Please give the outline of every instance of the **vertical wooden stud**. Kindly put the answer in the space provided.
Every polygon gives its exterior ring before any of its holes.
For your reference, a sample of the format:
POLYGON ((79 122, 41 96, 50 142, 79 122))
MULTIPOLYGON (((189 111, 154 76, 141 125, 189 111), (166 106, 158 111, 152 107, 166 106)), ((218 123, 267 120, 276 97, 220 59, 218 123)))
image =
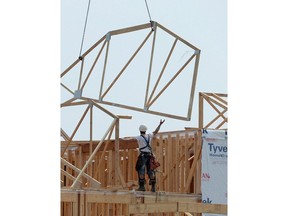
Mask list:
POLYGON ((204 125, 203 120, 204 120, 203 117, 204 117, 203 114, 204 113, 203 108, 204 108, 203 105, 203 97, 201 92, 199 92, 199 112, 198 110, 199 114, 199 118, 198 127, 201 129, 203 129, 203 123, 204 125))
POLYGON ((114 166, 115 172, 115 183, 116 185, 120 185, 120 181, 119 178, 120 172, 119 168, 120 164, 119 155, 119 119, 118 117, 115 123, 115 159, 114 157, 115 162, 114 166))

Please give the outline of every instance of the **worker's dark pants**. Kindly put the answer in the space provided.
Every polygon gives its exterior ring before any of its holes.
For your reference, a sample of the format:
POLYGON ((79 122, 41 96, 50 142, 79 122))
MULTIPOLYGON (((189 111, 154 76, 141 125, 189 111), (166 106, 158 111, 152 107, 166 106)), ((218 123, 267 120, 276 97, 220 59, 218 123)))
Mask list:
POLYGON ((150 154, 141 153, 138 158, 138 160, 141 160, 141 163, 138 169, 138 176, 139 180, 145 179, 145 167, 147 172, 147 173, 149 177, 149 185, 154 184, 156 183, 156 179, 155 172, 154 170, 150 170, 150 154))

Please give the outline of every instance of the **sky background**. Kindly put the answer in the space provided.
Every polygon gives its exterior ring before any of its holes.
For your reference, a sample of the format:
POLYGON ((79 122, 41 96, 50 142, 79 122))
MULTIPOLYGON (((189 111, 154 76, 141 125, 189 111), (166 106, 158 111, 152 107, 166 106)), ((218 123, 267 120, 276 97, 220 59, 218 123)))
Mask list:
MULTIPOLYGON (((60 1, 16 0, 2 2, 0 9, 1 32, 0 36, 1 82, 0 88, 1 94, 1 155, 0 159, 1 169, 1 213, 8 215, 39 215, 46 216, 59 215, 60 204, 59 159, 59 129, 61 125, 59 106, 60 96, 59 75, 61 71, 61 9, 60 1)), ((244 0, 240 1, 228 1, 228 68, 229 118, 228 199, 228 215, 238 216, 245 215, 283 215, 286 211, 288 189, 286 176, 287 164, 287 142, 285 137, 288 119, 287 114, 287 74, 288 68, 287 61, 288 39, 287 24, 287 1, 281 0, 253 1, 244 0)), ((178 25, 170 26, 175 22, 179 22, 176 18, 167 24, 157 19, 162 24, 197 45, 196 39, 187 37, 182 30, 178 30, 178 25)), ((199 74, 203 73, 203 55, 202 51, 199 74)), ((150 3, 152 18, 156 20, 154 9, 150 3)), ((141 6, 144 21, 147 20, 144 10, 141 6)), ((78 57, 78 47, 75 51, 75 58, 78 57)), ((170 5, 167 0, 162 8, 170 5)), ((197 44, 203 51, 203 46, 197 44)))
MULTIPOLYGON (((152 132, 157 126, 161 118, 167 120, 162 126, 161 131, 167 131, 182 130, 186 127, 198 127, 198 92, 227 93, 227 0, 216 1, 206 0, 191 1, 187 0, 175 1, 166 1, 162 0, 152 1, 147 1, 152 19, 175 33, 201 50, 200 60, 192 110, 191 122, 180 120, 106 106, 108 110, 115 114, 132 116, 132 120, 121 120, 120 125, 120 137, 138 135, 138 128, 141 123, 148 126, 148 132, 152 132)), ((149 17, 144 0, 138 1, 131 1, 127 0, 98 2, 91 0, 83 47, 82 54, 109 31, 142 24, 149 22, 149 17)), ((61 0, 61 71, 63 71, 75 61, 79 55, 87 9, 89 1, 61 0)), ((127 105, 134 104, 139 107, 143 107, 145 92, 134 90, 134 86, 140 86, 139 80, 146 86, 147 75, 143 77, 141 74, 147 74, 148 69, 145 59, 150 58, 150 51, 134 60, 131 64, 136 61, 137 67, 129 74, 124 78, 119 79, 119 87, 109 95, 112 101, 127 105), (146 67, 146 71, 140 70, 146 67)), ((186 116, 187 112, 191 81, 193 67, 187 67, 187 71, 183 71, 175 81, 173 86, 169 87, 161 100, 153 110, 179 115, 186 116)), ((124 34, 118 41, 112 36, 105 80, 112 79, 113 70, 119 72, 128 59, 120 59, 126 49, 134 52, 147 33, 141 34, 139 30, 135 35, 124 34)), ((81 108, 62 108, 61 117, 61 125, 68 135, 72 133, 86 107, 81 108)), ((152 72, 163 65, 165 59, 161 61, 156 58, 161 55, 166 57, 174 39, 170 40, 166 37, 161 37, 161 32, 158 27, 154 58, 152 72), (157 48, 161 51, 157 53, 157 48)), ((96 111, 93 132, 93 139, 100 139, 112 121, 96 111)), ((167 67, 168 74, 170 65, 182 64, 195 52, 187 47, 181 47, 174 58, 170 62, 167 67)), ((79 69, 75 67, 74 71, 63 77, 62 82, 73 91, 77 89, 79 69)), ((84 121, 74 138, 89 140, 89 133, 88 120, 84 121)), ((74 96, 62 88, 61 101, 65 101, 74 96)), ((205 117, 211 120, 215 117, 215 111, 207 110, 205 117)), ((93 87, 99 84, 100 77, 92 83, 93 87)), ((102 74, 102 67, 95 71, 102 74)), ((175 73, 179 67, 175 67, 175 73)), ((89 91, 95 92, 94 88, 89 91)))

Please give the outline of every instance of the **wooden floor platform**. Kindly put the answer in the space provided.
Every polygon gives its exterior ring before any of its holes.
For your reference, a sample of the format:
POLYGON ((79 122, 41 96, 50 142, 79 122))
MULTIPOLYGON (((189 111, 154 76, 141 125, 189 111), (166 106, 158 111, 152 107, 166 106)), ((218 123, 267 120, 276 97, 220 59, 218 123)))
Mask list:
POLYGON ((93 215, 112 216, 119 215, 117 216, 144 215, 154 216, 158 215, 165 216, 175 215, 180 216, 191 215, 195 216, 201 213, 210 213, 227 214, 227 205, 213 204, 207 204, 201 203, 201 195, 177 193, 160 191, 156 192, 143 192, 132 190, 122 190, 114 189, 102 190, 61 188, 61 216, 68 216, 73 215, 84 216, 93 215))

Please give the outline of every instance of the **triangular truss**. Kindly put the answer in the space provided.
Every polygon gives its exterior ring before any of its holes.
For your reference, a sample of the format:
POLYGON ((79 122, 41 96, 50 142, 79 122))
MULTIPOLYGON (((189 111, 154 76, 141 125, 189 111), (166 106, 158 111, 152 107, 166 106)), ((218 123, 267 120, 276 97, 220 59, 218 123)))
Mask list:
POLYGON ((228 119, 227 115, 228 105, 227 99, 228 95, 226 94, 212 93, 200 92, 199 95, 199 128, 210 129, 223 129, 227 128, 228 119), (207 119, 204 119, 204 102, 205 100, 209 106, 216 112, 216 116, 211 120, 211 118, 208 122, 207 119))
MULTIPOLYGON (((63 83, 63 78, 61 85, 66 91, 72 95, 73 97, 61 104, 64 105, 68 105, 76 99, 83 100, 88 99, 95 102, 119 107, 152 114, 189 121, 191 117, 194 94, 196 83, 198 67, 200 55, 200 49, 199 49, 180 37, 157 22, 151 21, 150 23, 111 31, 105 35, 91 47, 61 74, 61 79, 69 73, 75 73, 75 68, 78 67, 79 71, 78 85, 77 90, 73 91, 69 85, 63 83), (143 100, 144 107, 127 105, 124 100, 119 103, 112 101, 106 100, 107 95, 114 88, 115 84, 120 82, 119 79, 125 72, 127 68, 147 42, 150 37, 152 37, 149 66, 147 66, 148 70, 145 70, 147 80, 146 84, 145 95, 138 94, 143 100), (119 72, 110 83, 106 80, 107 74, 107 70, 106 69, 109 63, 109 58, 108 60, 110 42, 113 38, 119 35, 145 30, 149 30, 147 35, 119 72), (178 109, 187 109, 187 115, 180 115, 163 111, 152 110, 151 106, 160 100, 159 99, 171 84, 184 70, 188 65, 192 65, 191 80, 189 80, 183 85, 191 87, 189 91, 185 92, 189 101, 188 103, 188 107, 180 107, 173 103, 170 105, 178 109), (157 29, 162 31, 174 40, 169 52, 161 64, 163 65, 160 71, 155 72, 152 70, 153 64, 155 45, 157 42, 157 29), (163 76, 174 52, 175 48, 179 44, 185 47, 186 53, 190 52, 191 54, 184 64, 174 71, 169 71, 170 76, 171 76, 169 80, 163 80, 163 76), (95 70, 97 64, 101 64, 98 60, 103 58, 102 73, 99 86, 95 86, 95 92, 99 93, 97 97, 90 97, 86 95, 84 90, 91 75, 95 70), (85 60, 91 52, 97 48, 98 52, 93 62, 88 62, 92 65, 86 65, 85 60), (157 77, 154 83, 150 82, 153 75, 153 78, 157 77), (162 86, 158 85, 161 81, 162 86), (88 70, 85 74, 84 70, 88 70), (104 85, 105 82, 109 84, 104 85)), ((183 98, 185 94, 177 95, 177 90, 174 96, 178 98, 183 98)), ((101 75, 101 71, 97 73, 101 75)))

